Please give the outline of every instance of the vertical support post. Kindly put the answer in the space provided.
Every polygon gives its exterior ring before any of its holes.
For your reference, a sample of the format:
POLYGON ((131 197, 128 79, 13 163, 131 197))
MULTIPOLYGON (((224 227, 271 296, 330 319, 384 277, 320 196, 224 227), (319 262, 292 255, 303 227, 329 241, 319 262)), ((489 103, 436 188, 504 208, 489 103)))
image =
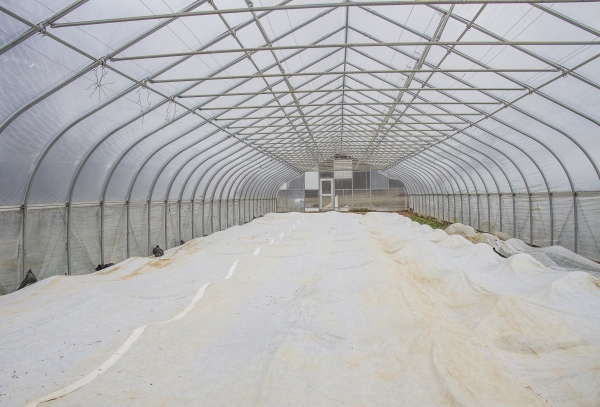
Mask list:
POLYGON ((549 201, 550 221, 550 246, 554 245, 554 228, 553 199, 553 193, 549 191, 549 201))
POLYGON ((202 232, 201 236, 203 237, 205 236, 204 229, 204 197, 202 197, 202 213, 201 211, 202 217, 201 216, 200 220, 202 223, 202 232))
POLYGON ((533 245, 533 214, 532 197, 533 199, 532 193, 529 193, 529 231, 530 237, 529 242, 532 247, 533 245))
POLYGON ((481 211, 480 198, 480 194, 478 193, 476 193, 476 200, 477 218, 478 229, 480 232, 481 228, 481 211))
POLYGON ((71 258, 70 241, 70 237, 71 209, 71 204, 67 202, 66 206, 67 210, 67 220, 66 241, 67 263, 67 274, 71 276, 71 258))
POLYGON ((183 240, 182 237, 182 225, 181 210, 182 206, 181 203, 181 199, 179 199, 178 202, 178 243, 179 243, 183 240))
POLYGON ((517 238, 516 221, 516 194, 514 193, 512 194, 513 206, 513 237, 517 238))
POLYGON ((168 222, 168 216, 169 210, 168 203, 168 199, 165 199, 164 203, 165 205, 164 227, 164 250, 168 249, 168 222))
POLYGON ((487 202, 488 226, 488 233, 492 233, 491 224, 491 210, 490 199, 490 195, 488 192, 487 197, 487 202))
POLYGON ((578 193, 574 191, 573 195, 574 215, 574 252, 578 254, 578 220, 577 201, 578 193))
POLYGON ((147 255, 148 257, 152 253, 151 232, 151 220, 150 222, 151 216, 151 199, 147 200, 147 238, 147 246, 148 250, 147 255))
POLYGON ((102 265, 106 264, 105 263, 104 237, 104 200, 101 200, 100 203, 100 260, 102 265))
POLYGON ((468 207, 468 213, 469 225, 472 226, 471 206, 470 195, 470 193, 467 193, 468 207))
POLYGON ((130 225, 130 202, 128 199, 126 202, 126 244, 127 258, 131 257, 130 242, 130 233, 129 229, 130 225))
POLYGON ((21 269, 22 273, 22 276, 17 276, 19 277, 17 281, 21 281, 25 278, 27 265, 27 238, 26 240, 27 232, 27 212, 28 208, 25 204, 21 206, 22 214, 22 224, 21 247, 22 265, 21 269))
POLYGON ((453 194, 453 212, 454 216, 453 217, 453 221, 456 221, 457 217, 456 216, 456 194, 453 194))
POLYGON ((210 215, 209 213, 210 218, 211 234, 214 233, 214 223, 213 225, 214 217, 214 199, 211 198, 210 203, 210 215))
POLYGON ((499 211, 499 219, 500 227, 499 229, 501 233, 503 230, 503 208, 502 195, 499 191, 498 195, 499 211))
POLYGON ((191 203, 191 238, 193 239, 195 238, 194 229, 194 225, 195 221, 194 216, 194 200, 192 196, 191 203))

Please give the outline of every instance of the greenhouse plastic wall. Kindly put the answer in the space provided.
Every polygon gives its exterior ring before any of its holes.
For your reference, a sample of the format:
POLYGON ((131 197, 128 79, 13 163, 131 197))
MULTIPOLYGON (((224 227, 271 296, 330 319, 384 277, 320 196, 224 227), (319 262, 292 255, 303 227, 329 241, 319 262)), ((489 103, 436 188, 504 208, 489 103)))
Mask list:
POLYGON ((565 193, 552 193, 552 217, 550 210, 549 195, 536 193, 531 195, 531 205, 527 194, 505 194, 501 196, 496 194, 463 197, 455 195, 427 194, 409 195, 410 206, 416 213, 449 222, 467 224, 482 232, 492 233, 498 231, 520 239, 533 246, 542 247, 553 245, 560 245, 596 261, 600 261, 600 241, 599 237, 600 223, 600 192, 578 192, 575 197, 577 209, 575 216, 573 195, 565 193), (500 211, 498 205, 500 198, 504 204, 500 211))
MULTIPOLYGON (((133 256, 148 256, 150 247, 157 245, 167 249, 179 246, 180 240, 188 241, 194 237, 205 236, 235 225, 241 225, 270 212, 275 212, 275 198, 243 198, 241 199, 205 202, 204 218, 196 217, 196 229, 192 237, 191 201, 181 202, 168 202, 169 211, 167 215, 167 233, 165 237, 165 203, 152 203, 150 230, 150 241, 148 241, 148 204, 141 202, 130 202, 129 207, 129 221, 127 213, 128 204, 112 202, 104 205, 104 220, 101 233, 100 217, 101 204, 73 204, 70 242, 71 273, 68 269, 66 235, 67 211, 65 206, 30 207, 28 211, 28 241, 27 266, 37 271, 38 278, 42 279, 56 275, 92 273, 98 264, 116 263, 133 256), (182 211, 180 218, 178 209, 181 204, 182 211), (200 225, 204 219, 204 232, 200 225), (219 217, 219 204, 222 211, 219 217), (225 211, 229 204, 229 212, 225 211)), ((0 235, 0 295, 15 291, 23 278, 21 273, 22 211, 17 208, 4 208, 0 213, 2 228, 0 235)), ((195 202, 196 208, 203 204, 195 202)))
MULTIPOLYGON (((257 216, 284 207, 282 197, 276 202, 278 187, 337 155, 354 158, 403 182, 413 210, 436 218, 465 223, 483 231, 500 230, 534 245, 560 245, 599 261, 600 121, 600 60, 598 50, 600 2, 531 1, 357 2, 338 1, 310 4, 297 0, 251 2, 166 0, 142 2, 68 0, 6 1, 0 7, 0 54, 3 77, 0 88, 0 293, 12 292, 30 267, 40 276, 88 273, 98 264, 149 254, 153 244, 168 247, 250 221, 257 216)), ((339 203, 366 208, 384 199, 384 192, 340 189, 339 203)), ((284 200, 286 211, 314 198, 314 190, 284 200)))

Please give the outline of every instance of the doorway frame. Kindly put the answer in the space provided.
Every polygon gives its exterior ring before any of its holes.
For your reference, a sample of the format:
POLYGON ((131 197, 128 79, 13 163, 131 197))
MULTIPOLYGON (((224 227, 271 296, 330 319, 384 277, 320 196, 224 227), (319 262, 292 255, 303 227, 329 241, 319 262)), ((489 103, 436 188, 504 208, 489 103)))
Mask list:
POLYGON ((334 196, 334 182, 333 178, 320 178, 319 181, 319 209, 323 211, 334 211, 335 209, 334 196), (330 182, 331 187, 330 191, 331 192, 327 194, 323 194, 322 189, 323 182, 330 182), (331 207, 329 208, 324 208, 323 205, 323 196, 329 196, 331 201, 331 207))

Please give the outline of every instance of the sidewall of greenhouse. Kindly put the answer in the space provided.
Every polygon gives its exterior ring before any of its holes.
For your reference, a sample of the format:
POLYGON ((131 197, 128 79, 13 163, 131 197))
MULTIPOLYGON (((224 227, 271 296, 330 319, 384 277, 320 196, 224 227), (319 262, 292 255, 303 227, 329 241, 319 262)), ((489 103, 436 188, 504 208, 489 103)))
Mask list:
POLYGON ((578 192, 574 194, 555 192, 551 194, 538 193, 492 194, 413 194, 409 195, 409 205, 418 214, 442 220, 451 223, 461 223, 469 225, 483 233, 503 232, 533 246, 544 247, 554 245, 559 245, 595 261, 600 261, 600 192, 578 192))
POLYGON ((158 245, 166 250, 178 246, 182 240, 186 242, 194 238, 209 235, 235 225, 241 225, 276 209, 276 198, 236 198, 236 199, 152 202, 148 212, 148 202, 117 202, 72 204, 69 212, 67 204, 30 206, 27 210, 26 222, 23 222, 23 209, 19 207, 0 207, 0 295, 15 291, 24 277, 23 260, 23 247, 25 247, 26 269, 32 268, 39 280, 58 275, 78 275, 92 273, 99 264, 116 263, 135 256, 145 257, 151 255, 151 248, 158 245), (22 232, 24 223, 26 227, 25 237, 22 232))
MULTIPOLYGON (((71 219, 68 233, 68 208, 65 204, 29 206, 27 216, 25 240, 27 268, 34 270, 39 279, 60 275, 78 275, 93 272, 98 264, 116 263, 134 256, 149 256, 150 248, 158 244, 167 249, 178 246, 180 242, 207 235, 235 225, 241 225, 267 213, 277 211, 303 210, 304 208, 288 207, 287 198, 290 193, 303 200, 303 190, 290 190, 277 198, 247 198, 237 199, 155 202, 151 203, 149 224, 148 202, 108 202, 104 204, 72 204, 70 213, 71 219)), ((482 232, 503 232, 538 247, 559 245, 595 261, 600 261, 600 192, 579 192, 575 194, 555 192, 550 195, 541 193, 525 194, 408 194, 408 205, 415 213, 452 223, 458 222, 469 225, 482 232)), ((0 211, 0 295, 15 291, 23 278, 23 210, 19 207, 2 207, 0 211)))

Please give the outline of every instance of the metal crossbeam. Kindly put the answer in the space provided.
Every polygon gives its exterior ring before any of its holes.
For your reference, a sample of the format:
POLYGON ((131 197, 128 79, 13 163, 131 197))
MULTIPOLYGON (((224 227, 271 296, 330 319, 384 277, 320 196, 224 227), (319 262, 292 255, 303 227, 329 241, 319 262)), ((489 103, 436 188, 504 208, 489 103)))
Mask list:
MULTIPOLYGON (((405 90, 406 91, 526 91, 529 89, 520 87, 506 88, 479 88, 475 87, 471 88, 399 88, 351 88, 309 90, 294 90, 293 93, 299 94, 302 93, 321 93, 344 92, 379 92, 405 90)), ((191 94, 178 96, 178 98, 191 98, 212 97, 245 96, 271 94, 288 94, 292 93, 291 91, 283 90, 274 90, 276 91, 254 92, 242 92, 224 93, 202 94, 191 94)))
POLYGON ((269 74, 232 75, 228 76, 193 77, 189 78, 160 79, 152 80, 151 83, 171 83, 196 81, 227 80, 261 78, 271 78, 288 77, 311 76, 348 75, 381 74, 401 73, 399 74, 430 73, 523 73, 545 73, 549 72, 554 73, 561 71, 555 68, 547 69, 512 69, 508 68, 504 69, 500 68, 496 69, 441 69, 425 69, 421 70, 407 69, 381 70, 340 71, 334 71, 326 72, 322 71, 318 72, 279 73, 269 74))
MULTIPOLYGON (((366 103, 356 102, 349 103, 314 104, 304 104, 299 107, 315 107, 338 106, 374 106, 372 105, 383 106, 392 105, 392 102, 364 102, 366 103)), ((225 110, 248 109, 267 109, 285 107, 293 107, 296 105, 290 104, 280 105, 256 106, 256 105, 229 107, 228 106, 222 107, 203 107, 197 110, 225 110)), ((488 102, 468 102, 472 105, 499 105, 503 103, 495 101, 488 102)), ((431 105, 431 103, 425 102, 399 102, 396 104, 405 105, 431 105)), ((465 103, 451 101, 446 102, 436 102, 436 104, 443 105, 465 105, 465 103)))
MULTIPOLYGON (((283 5, 260 7, 253 7, 254 12, 269 11, 281 11, 305 9, 328 8, 353 7, 394 6, 403 6, 426 5, 433 4, 437 5, 468 4, 508 4, 575 3, 596 2, 599 0, 416 0, 398 0, 394 1, 369 1, 353 3, 354 2, 345 2, 313 4, 283 5)), ((247 13, 251 11, 246 8, 229 8, 231 9, 211 10, 181 13, 160 14, 141 16, 94 20, 57 23, 52 24, 53 28, 115 23, 161 19, 170 18, 182 18, 226 14, 247 13)))
MULTIPOLYGON (((426 114, 418 113, 412 114, 414 113, 404 114, 399 113, 391 115, 394 117, 429 116, 478 116, 486 114, 484 113, 430 113, 426 114)), ((279 119, 291 118, 300 119, 304 116, 296 116, 290 115, 288 116, 274 116, 266 117, 262 116, 254 117, 243 117, 221 118, 213 119, 213 121, 246 120, 256 120, 279 119)), ((353 117, 376 116, 384 116, 387 114, 382 112, 377 114, 358 114, 330 115, 324 114, 306 115, 303 117, 353 117)))
POLYGON ((438 46, 442 47, 451 46, 557 46, 587 46, 600 45, 600 41, 407 41, 403 42, 383 42, 359 43, 313 44, 257 47, 240 49, 239 48, 229 49, 218 49, 202 51, 196 51, 141 55, 124 57, 115 57, 111 58, 111 62, 177 57, 197 55, 209 55, 235 53, 268 51, 268 52, 288 50, 307 49, 340 48, 338 49, 353 48, 382 47, 390 47, 438 46))
MULTIPOLYGON (((265 128, 274 127, 280 128, 282 127, 286 127, 286 125, 279 124, 277 125, 266 124, 264 125, 259 125, 237 126, 228 126, 228 128, 233 129, 265 128)), ((453 124, 455 125, 466 124, 466 122, 424 122, 402 123, 397 124, 406 124, 435 125, 446 124, 448 125, 453 124)), ((321 123, 309 123, 309 127, 327 127, 335 125, 342 125, 341 121, 336 123, 327 124, 321 123)), ((358 126, 377 126, 380 122, 371 122, 367 123, 359 122, 354 123, 348 123, 349 125, 358 126)))

